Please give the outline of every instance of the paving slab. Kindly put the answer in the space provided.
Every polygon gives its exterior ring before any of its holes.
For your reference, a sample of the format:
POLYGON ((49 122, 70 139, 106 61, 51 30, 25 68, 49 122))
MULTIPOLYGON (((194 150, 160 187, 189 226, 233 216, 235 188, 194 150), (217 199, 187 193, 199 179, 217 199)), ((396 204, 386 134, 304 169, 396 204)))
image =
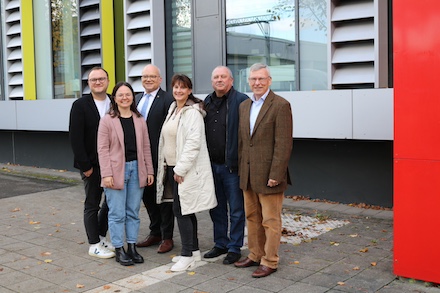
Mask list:
MULTIPOLYGON (((308 292, 380 292, 384 293, 403 292, 440 292, 440 288, 421 282, 413 282, 394 276, 392 269, 393 226, 392 211, 371 211, 343 205, 286 199, 283 211, 283 226, 297 237, 295 241, 287 234, 279 248, 280 262, 278 271, 270 276, 262 279, 251 278, 252 268, 239 269, 231 265, 222 265, 222 257, 212 260, 199 262, 196 268, 179 274, 170 272, 171 258, 180 252, 180 238, 177 227, 175 231, 175 248, 167 254, 158 254, 155 247, 138 249, 145 259, 145 263, 124 268, 113 259, 98 259, 89 256, 82 219, 84 196, 83 187, 78 173, 21 166, 0 165, 0 185, 11 187, 28 184, 27 191, 0 198, 0 292, 87 292, 91 293, 108 292, 132 293, 137 292, 235 292, 308 292), (29 178, 38 173, 39 177, 29 178)), ((213 246, 212 223, 208 212, 198 213, 200 248, 204 253, 213 246)), ((142 208, 140 214, 141 219, 140 238, 147 235, 149 222, 146 210, 142 208)), ((246 239, 241 255, 246 256, 248 252, 246 239)))

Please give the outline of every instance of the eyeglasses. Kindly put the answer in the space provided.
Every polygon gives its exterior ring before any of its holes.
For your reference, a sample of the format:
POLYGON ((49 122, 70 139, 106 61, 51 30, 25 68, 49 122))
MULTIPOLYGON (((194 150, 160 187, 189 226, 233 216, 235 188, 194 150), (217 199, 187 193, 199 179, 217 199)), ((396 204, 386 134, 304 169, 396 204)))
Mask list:
POLYGON ((260 83, 263 83, 267 81, 270 77, 265 77, 261 78, 248 78, 248 81, 253 84, 254 83, 257 81, 260 83))
POLYGON ((152 79, 153 80, 157 78, 159 76, 155 75, 142 75, 142 78, 145 79, 152 79))
POLYGON ((93 83, 97 83, 99 80, 99 82, 103 82, 107 80, 107 78, 105 77, 102 77, 98 78, 92 78, 88 80, 89 82, 93 83))

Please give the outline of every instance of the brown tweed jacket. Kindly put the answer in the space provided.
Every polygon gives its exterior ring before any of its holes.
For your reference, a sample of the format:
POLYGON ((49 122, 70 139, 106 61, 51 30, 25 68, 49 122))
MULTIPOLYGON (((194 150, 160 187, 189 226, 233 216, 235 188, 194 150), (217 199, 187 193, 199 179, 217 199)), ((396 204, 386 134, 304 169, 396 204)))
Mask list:
POLYGON ((239 165, 240 187, 243 190, 252 189, 255 193, 271 194, 284 192, 290 183, 290 179, 288 173, 288 165, 291 154, 293 141, 292 137, 293 131, 293 125, 291 108, 290 103, 270 90, 257 118, 252 136, 250 134, 250 111, 252 100, 248 99, 240 104, 239 114, 240 119, 239 128, 239 165), (268 179, 273 179, 281 183, 277 186, 271 187, 267 186, 268 179))

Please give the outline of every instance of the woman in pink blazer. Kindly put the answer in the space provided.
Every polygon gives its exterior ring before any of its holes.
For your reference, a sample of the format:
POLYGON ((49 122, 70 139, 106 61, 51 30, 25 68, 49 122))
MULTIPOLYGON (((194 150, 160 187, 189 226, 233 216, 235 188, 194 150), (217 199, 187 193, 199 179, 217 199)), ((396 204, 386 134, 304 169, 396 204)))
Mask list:
POLYGON ((144 187, 153 184, 154 174, 148 133, 145 121, 136 108, 134 101, 134 90, 128 82, 118 82, 113 90, 109 114, 100 120, 98 131, 98 155, 102 179, 101 184, 104 189, 109 210, 108 218, 111 241, 115 249, 116 261, 123 265, 131 265, 144 262, 143 257, 137 253, 135 246, 138 235, 140 222, 139 213, 144 187), (124 233, 127 244, 127 252, 124 248, 124 233))

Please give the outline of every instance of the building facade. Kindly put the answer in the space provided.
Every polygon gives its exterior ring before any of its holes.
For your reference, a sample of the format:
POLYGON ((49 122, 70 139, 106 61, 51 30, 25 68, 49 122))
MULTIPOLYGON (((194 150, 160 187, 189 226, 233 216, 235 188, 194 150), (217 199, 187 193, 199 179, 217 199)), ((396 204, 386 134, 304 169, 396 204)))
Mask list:
POLYGON ((212 91, 210 77, 212 69, 218 65, 228 65, 234 74, 234 88, 249 93, 247 82, 248 69, 255 61, 270 64, 273 81, 272 89, 291 103, 294 116, 293 149, 290 164, 290 172, 293 184, 287 191, 287 195, 299 195, 348 203, 363 203, 391 207, 393 194, 393 151, 392 0, 271 0, 267 1, 195 0, 0 0, 0 162, 51 168, 73 170, 73 158, 68 139, 69 112, 73 101, 89 91, 87 87, 87 74, 93 66, 102 66, 110 73, 110 88, 118 81, 125 80, 131 83, 137 92, 142 91, 140 76, 142 68, 149 63, 157 65, 162 71, 164 89, 170 88, 168 82, 174 73, 185 73, 193 79, 195 95, 202 98, 212 91))

